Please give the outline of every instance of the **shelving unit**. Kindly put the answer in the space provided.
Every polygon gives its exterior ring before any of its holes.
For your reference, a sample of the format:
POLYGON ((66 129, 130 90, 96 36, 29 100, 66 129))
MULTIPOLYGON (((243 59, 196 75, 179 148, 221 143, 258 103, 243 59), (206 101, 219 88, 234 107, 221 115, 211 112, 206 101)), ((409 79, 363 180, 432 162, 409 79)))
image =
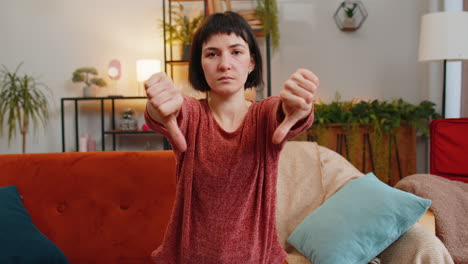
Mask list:
MULTIPOLYGON (((182 67, 186 67, 188 71, 188 60, 181 60, 175 58, 175 53, 173 45, 169 45, 167 39, 170 37, 166 31, 165 27, 163 27, 163 33, 164 60, 164 70, 170 77, 174 79, 176 68, 180 68, 176 70, 183 71, 182 67)), ((265 52, 262 54, 264 58, 265 82, 266 93, 266 97, 271 96, 271 50, 270 52, 271 42, 269 35, 263 36, 262 32, 258 30, 254 30, 255 34, 258 39, 264 38, 265 42, 265 52)), ((191 5, 198 4, 203 5, 202 10, 206 16, 206 0, 163 0, 163 24, 172 22, 172 3, 190 4, 191 5)), ((236 0, 231 2, 233 2, 233 6, 235 6, 235 2, 247 2, 253 4, 255 0, 236 0)), ((188 76, 184 79, 188 80, 188 76)))
MULTIPOLYGON (((78 152, 79 140, 79 116, 80 118, 78 107, 79 102, 84 101, 100 101, 100 123, 101 127, 100 131, 101 137, 101 147, 102 151, 106 151, 105 135, 112 135, 112 150, 116 151, 116 136, 121 135, 128 135, 149 134, 160 135, 153 131, 131 130, 120 130, 116 129, 115 110, 116 112, 116 101, 121 100, 127 100, 146 99, 147 97, 135 96, 137 97, 71 97, 61 98, 61 119, 62 141, 62 152, 65 152, 66 148, 65 137, 66 133, 65 126, 65 103, 68 101, 74 103, 74 121, 75 129, 74 133, 75 141, 75 148, 78 152), (105 102, 110 100, 111 106, 110 116, 111 124, 110 130, 105 128, 105 122, 106 118, 105 111, 105 102)), ((170 146, 165 138, 163 138, 164 149, 170 149, 170 146)))

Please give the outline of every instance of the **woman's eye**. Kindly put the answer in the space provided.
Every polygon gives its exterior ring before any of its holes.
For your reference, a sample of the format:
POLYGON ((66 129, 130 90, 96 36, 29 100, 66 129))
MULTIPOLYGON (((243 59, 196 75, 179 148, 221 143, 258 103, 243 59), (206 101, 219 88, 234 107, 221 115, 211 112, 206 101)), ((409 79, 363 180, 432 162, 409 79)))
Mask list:
POLYGON ((205 55, 208 57, 212 57, 216 56, 216 53, 212 52, 208 53, 205 55))
POLYGON ((242 53, 241 51, 237 50, 236 50, 232 52, 234 53, 232 54, 238 55, 242 53))

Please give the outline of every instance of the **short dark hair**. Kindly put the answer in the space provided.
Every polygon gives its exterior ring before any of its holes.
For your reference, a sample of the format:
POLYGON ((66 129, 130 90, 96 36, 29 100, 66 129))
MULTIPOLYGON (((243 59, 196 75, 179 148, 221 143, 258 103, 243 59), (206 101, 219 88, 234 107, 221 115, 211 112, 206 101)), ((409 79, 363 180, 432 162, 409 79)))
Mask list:
POLYGON ((189 80, 195 90, 204 91, 209 91, 210 88, 206 81, 201 63, 202 53, 202 46, 213 34, 229 34, 233 33, 240 37, 248 44, 250 55, 253 59, 255 64, 254 70, 250 72, 244 85, 244 89, 253 87, 263 85, 262 63, 262 59, 259 47, 254 34, 250 26, 243 17, 236 13, 231 11, 227 11, 223 13, 215 13, 207 17, 195 33, 192 41, 189 62, 189 80))

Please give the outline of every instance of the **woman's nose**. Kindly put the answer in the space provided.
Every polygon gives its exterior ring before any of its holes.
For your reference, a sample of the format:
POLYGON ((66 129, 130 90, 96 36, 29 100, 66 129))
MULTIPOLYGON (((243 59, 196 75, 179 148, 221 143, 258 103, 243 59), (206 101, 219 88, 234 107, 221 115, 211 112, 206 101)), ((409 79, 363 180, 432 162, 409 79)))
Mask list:
POLYGON ((228 56, 222 55, 224 56, 221 56, 219 65, 219 69, 222 71, 230 70, 232 66, 231 60, 228 56))

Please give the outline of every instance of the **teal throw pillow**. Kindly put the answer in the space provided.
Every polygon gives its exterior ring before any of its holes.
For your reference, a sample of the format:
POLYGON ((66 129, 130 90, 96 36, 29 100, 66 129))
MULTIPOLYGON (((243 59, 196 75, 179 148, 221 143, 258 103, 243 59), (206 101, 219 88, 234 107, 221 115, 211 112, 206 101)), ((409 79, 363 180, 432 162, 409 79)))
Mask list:
POLYGON ((370 173, 352 181, 337 192, 303 220, 288 238, 288 242, 315 264, 350 264, 367 263, 379 254, 418 221, 421 216, 426 212, 430 205, 431 201, 391 187, 381 182, 374 174, 370 173))
POLYGON ((9 186, 0 188, 0 263, 5 264, 68 264, 68 261, 60 249, 38 230, 32 222, 30 217, 23 205, 17 190, 16 186, 9 186))

